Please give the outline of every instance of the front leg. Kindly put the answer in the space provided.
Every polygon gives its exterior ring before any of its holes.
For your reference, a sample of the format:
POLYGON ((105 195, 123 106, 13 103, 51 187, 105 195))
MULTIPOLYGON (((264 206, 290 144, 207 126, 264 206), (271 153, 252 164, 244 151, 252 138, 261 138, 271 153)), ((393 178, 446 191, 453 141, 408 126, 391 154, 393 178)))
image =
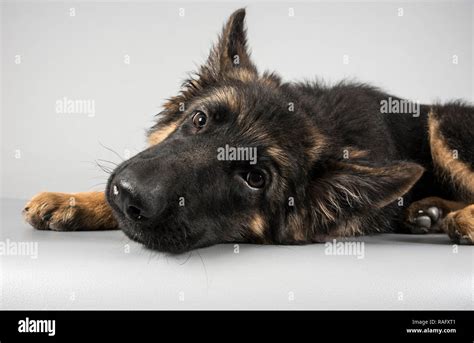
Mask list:
POLYGON ((103 230, 118 229, 118 225, 106 200, 103 192, 63 193, 42 192, 36 195, 27 203, 23 211, 23 214, 27 222, 37 229, 42 230, 67 231, 90 230, 103 230))

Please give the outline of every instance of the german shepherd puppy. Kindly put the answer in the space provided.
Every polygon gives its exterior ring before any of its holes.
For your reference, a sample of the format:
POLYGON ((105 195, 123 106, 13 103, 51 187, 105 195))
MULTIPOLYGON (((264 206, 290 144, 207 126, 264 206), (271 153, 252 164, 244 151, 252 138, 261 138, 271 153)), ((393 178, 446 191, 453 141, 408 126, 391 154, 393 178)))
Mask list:
POLYGON ((366 84, 345 82, 330 86, 319 83, 286 83, 273 73, 259 73, 248 53, 244 23, 245 10, 240 8, 230 17, 204 65, 184 83, 181 92, 167 101, 155 124, 149 131, 147 149, 119 165, 111 174, 105 192, 71 193, 39 193, 25 206, 24 213, 27 221, 37 229, 64 231, 79 230, 122 229, 128 237, 156 250, 177 253, 219 243, 304 244, 342 237, 394 231, 415 233, 446 232, 454 243, 469 244, 474 243, 474 134, 472 129, 474 107, 457 102, 440 105, 419 105, 417 112, 402 110, 385 113, 382 109, 386 102, 399 103, 405 101, 366 84))

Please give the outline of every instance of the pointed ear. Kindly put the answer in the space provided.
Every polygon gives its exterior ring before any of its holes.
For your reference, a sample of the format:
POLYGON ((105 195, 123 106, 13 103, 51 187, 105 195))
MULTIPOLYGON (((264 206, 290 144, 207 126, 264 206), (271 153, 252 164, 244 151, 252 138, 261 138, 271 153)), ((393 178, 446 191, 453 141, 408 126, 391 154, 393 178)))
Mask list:
POLYGON ((212 49, 206 64, 202 67, 203 71, 211 75, 214 79, 225 78, 228 74, 235 75, 235 74, 249 78, 258 74, 256 68, 250 59, 250 55, 247 48, 247 41, 245 25, 245 9, 242 8, 234 12, 230 17, 225 25, 217 43, 212 49))
POLYGON ((323 214, 332 219, 342 216, 347 216, 346 212, 349 213, 368 211, 383 207, 395 201, 406 193, 417 182, 424 172, 424 168, 416 163, 406 162, 398 162, 394 164, 384 166, 376 165, 364 165, 349 163, 337 162, 325 176, 316 178, 313 184, 313 198, 323 214))

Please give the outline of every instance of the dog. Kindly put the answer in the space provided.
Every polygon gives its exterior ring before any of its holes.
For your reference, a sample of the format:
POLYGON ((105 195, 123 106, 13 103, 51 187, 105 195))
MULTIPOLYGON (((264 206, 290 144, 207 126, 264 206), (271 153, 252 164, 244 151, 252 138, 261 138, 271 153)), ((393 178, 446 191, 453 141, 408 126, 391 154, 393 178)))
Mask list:
POLYGON ((295 245, 322 242, 338 238, 386 232, 400 232, 420 234, 438 232, 447 234, 455 244, 474 244, 474 134, 471 126, 474 121, 474 106, 459 101, 430 105, 418 104, 416 114, 400 106, 392 113, 384 113, 383 108, 389 103, 401 104, 404 100, 367 84, 344 81, 331 86, 319 82, 285 83, 276 73, 259 73, 248 52, 244 9, 239 9, 231 15, 205 63, 183 85, 179 94, 167 100, 147 136, 149 147, 121 164, 110 174, 105 191, 69 194, 44 192, 33 197, 23 210, 27 222, 37 229, 64 231, 121 229, 129 238, 155 250, 172 253, 179 253, 220 243, 242 243, 295 245))

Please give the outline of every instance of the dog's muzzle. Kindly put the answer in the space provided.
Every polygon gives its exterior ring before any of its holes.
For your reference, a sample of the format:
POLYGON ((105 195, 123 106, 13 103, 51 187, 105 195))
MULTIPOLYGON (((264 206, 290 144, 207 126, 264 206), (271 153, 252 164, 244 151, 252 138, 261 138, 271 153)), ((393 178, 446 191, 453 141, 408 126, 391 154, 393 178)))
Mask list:
POLYGON ((162 193, 162 187, 158 184, 149 185, 140 180, 136 172, 129 167, 122 170, 114 176, 110 183, 109 192, 109 198, 123 214, 128 219, 135 222, 142 222, 159 217, 166 207, 166 200, 162 193))

